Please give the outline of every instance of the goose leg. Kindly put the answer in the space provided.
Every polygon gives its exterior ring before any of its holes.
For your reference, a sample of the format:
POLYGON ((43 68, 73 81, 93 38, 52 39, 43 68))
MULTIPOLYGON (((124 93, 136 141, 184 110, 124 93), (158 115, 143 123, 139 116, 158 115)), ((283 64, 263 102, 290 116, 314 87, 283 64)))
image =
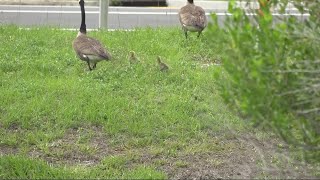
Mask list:
POLYGON ((199 31, 197 37, 198 39, 200 37, 201 33, 201 31, 199 31))
POLYGON ((187 31, 185 29, 184 33, 185 31, 185 36, 187 40, 187 31))
POLYGON ((96 67, 97 62, 96 64, 95 62, 92 68, 95 69, 96 67))
POLYGON ((90 72, 92 69, 90 65, 89 61, 87 61, 87 62, 90 72))

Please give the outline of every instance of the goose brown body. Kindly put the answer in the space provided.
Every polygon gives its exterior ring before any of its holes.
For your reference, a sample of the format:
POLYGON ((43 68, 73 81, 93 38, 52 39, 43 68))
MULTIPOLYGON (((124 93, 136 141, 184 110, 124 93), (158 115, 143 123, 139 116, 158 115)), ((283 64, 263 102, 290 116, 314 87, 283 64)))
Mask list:
POLYGON ((73 47, 77 55, 80 59, 89 63, 89 64, 93 64, 93 67, 95 67, 97 62, 104 60, 110 60, 111 58, 110 54, 107 51, 102 45, 100 42, 93 38, 89 37, 84 34, 80 34, 73 42, 73 47))
POLYGON ((79 2, 81 10, 82 18, 80 29, 80 30, 76 38, 73 42, 73 47, 78 57, 82 60, 87 62, 89 69, 90 70, 95 69, 97 63, 103 60, 110 60, 111 56, 108 52, 106 48, 104 48, 102 44, 97 40, 93 38, 86 35, 85 14, 84 6, 84 2, 85 1, 81 0, 79 2))
POLYGON ((183 30, 184 30, 186 38, 187 38, 187 31, 194 32, 198 32, 198 37, 199 37, 201 33, 205 28, 207 25, 207 20, 204 9, 199 6, 194 5, 193 0, 188 0, 188 4, 182 7, 179 12, 179 19, 183 30))

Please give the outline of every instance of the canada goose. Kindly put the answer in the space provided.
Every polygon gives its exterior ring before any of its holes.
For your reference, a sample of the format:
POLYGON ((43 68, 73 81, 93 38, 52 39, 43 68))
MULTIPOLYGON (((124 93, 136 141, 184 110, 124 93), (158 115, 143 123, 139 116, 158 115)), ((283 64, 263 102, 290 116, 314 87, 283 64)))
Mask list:
POLYGON ((194 32, 198 32, 198 36, 196 37, 199 37, 204 28, 207 26, 207 21, 204 9, 199 6, 194 5, 193 0, 188 0, 188 3, 180 9, 179 14, 179 19, 185 34, 186 39, 187 37, 187 31, 194 32))
POLYGON ((158 65, 159 63, 160 71, 167 71, 169 68, 166 64, 162 62, 160 56, 158 56, 157 59, 158 65))
POLYGON ((73 42, 73 47, 78 57, 82 60, 87 62, 90 71, 96 68, 96 64, 100 61, 105 60, 110 60, 111 56, 98 40, 95 39, 87 36, 86 34, 85 13, 84 4, 84 0, 79 0, 79 4, 81 9, 81 23, 80 30, 76 38, 73 42), (91 64, 93 65, 91 68, 91 64))
POLYGON ((134 64, 139 62, 138 57, 137 59, 136 55, 134 51, 130 51, 129 54, 129 60, 130 64, 134 64))

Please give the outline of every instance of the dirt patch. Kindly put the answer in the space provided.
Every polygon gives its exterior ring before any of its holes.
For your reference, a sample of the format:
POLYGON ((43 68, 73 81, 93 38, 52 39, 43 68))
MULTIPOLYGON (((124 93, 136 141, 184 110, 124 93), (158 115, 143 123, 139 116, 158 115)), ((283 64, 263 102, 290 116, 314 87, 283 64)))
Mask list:
POLYGON ((221 57, 211 57, 208 55, 193 55, 192 58, 195 62, 198 62, 201 68, 207 68, 211 66, 218 66, 222 65, 221 57))
POLYGON ((183 161, 187 164, 187 167, 168 166, 159 167, 168 174, 170 179, 215 179, 219 178, 238 179, 267 178, 305 179, 316 178, 310 174, 316 171, 312 167, 303 162, 294 161, 290 156, 288 149, 284 148, 278 148, 277 145, 279 140, 270 140, 262 142, 256 139, 254 135, 250 134, 240 135, 242 136, 237 135, 235 139, 226 140, 235 145, 229 152, 223 154, 212 152, 205 154, 188 155, 176 158, 169 159, 168 164, 173 164, 178 161, 183 161))
POLYGON ((168 175, 169 179, 235 179, 242 179, 265 178, 272 179, 276 178, 295 179, 313 179, 318 178, 311 174, 318 171, 320 171, 320 167, 313 167, 304 162, 293 160, 290 156, 289 150, 285 147, 285 143, 276 138, 262 141, 257 139, 255 134, 251 133, 239 135, 239 134, 230 130, 230 132, 224 132, 233 134, 234 136, 227 135, 231 138, 223 136, 218 138, 228 144, 234 144, 226 151, 220 151, 203 153, 187 154, 181 154, 174 157, 161 155, 153 155, 149 152, 144 150, 142 154, 136 163, 139 164, 153 165, 159 170, 164 172, 168 175), (279 144, 283 145, 279 148, 279 144))
POLYGON ((6 146, 8 145, 0 145, 0 156, 2 156, 10 154, 16 154, 18 153, 18 149, 14 147, 6 146))
MULTIPOLYGON (((14 144, 14 142, 6 142, 6 140, 1 140, 0 147, 0 155, 3 156, 3 155, 16 154, 20 151, 19 150, 14 144)), ((7 134, 14 134, 19 132, 22 131, 20 127, 17 123, 13 123, 9 126, 5 128, 4 128, 2 124, 0 122, 0 132, 1 130, 0 136, 4 137, 6 133, 7 134)))
POLYGON ((98 164, 103 157, 114 154, 118 152, 111 148, 108 143, 108 138, 103 131, 102 127, 93 126, 89 127, 83 127, 75 129, 70 129, 66 131, 65 135, 61 138, 54 141, 48 144, 48 146, 41 149, 35 147, 31 150, 29 154, 33 157, 41 158, 51 163, 58 164, 80 165, 91 166, 98 164))

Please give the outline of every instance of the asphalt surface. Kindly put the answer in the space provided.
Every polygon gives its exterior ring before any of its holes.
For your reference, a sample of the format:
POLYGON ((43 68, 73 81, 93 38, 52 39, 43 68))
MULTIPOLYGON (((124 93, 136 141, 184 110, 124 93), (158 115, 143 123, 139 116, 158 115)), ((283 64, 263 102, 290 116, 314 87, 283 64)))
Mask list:
MULTIPOLYGON (((22 27, 43 26, 49 26, 61 28, 68 28, 75 29, 79 28, 81 15, 80 14, 80 8, 77 6, 40 6, 6 5, 0 5, 0 24, 15 24, 22 27)), ((131 29, 137 27, 148 27, 171 26, 179 26, 178 13, 179 9, 184 4, 177 4, 176 7, 115 7, 113 6, 109 7, 108 25, 108 29, 131 29)), ((95 29, 99 28, 99 7, 91 6, 86 7, 86 23, 88 29, 95 29)), ((226 2, 214 5, 208 6, 209 5, 203 6, 209 19, 210 13, 213 12, 217 13, 218 17, 218 22, 222 25, 227 15, 226 12, 226 2)), ((307 15, 300 16, 295 10, 292 10, 288 13, 295 14, 300 18, 305 19, 307 15)))

